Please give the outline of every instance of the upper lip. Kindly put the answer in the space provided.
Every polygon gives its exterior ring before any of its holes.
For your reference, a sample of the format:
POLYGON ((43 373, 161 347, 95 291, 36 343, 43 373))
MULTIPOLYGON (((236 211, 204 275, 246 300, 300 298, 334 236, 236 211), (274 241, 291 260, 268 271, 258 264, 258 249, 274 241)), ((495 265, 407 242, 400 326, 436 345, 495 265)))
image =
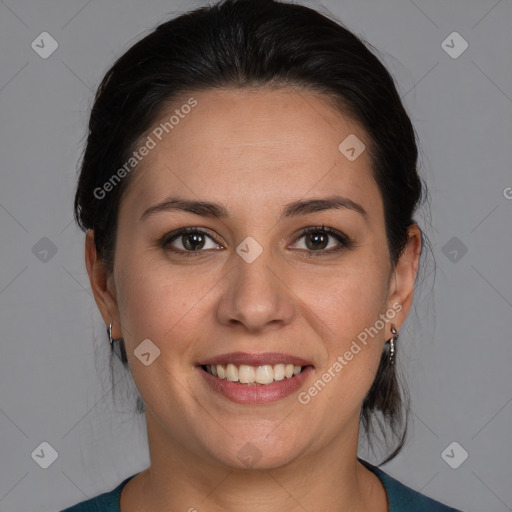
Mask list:
POLYGON ((292 355, 284 353, 271 352, 256 354, 241 352, 233 352, 231 353, 226 353, 211 357, 200 362, 197 366, 210 365, 215 365, 220 364, 225 365, 230 363, 238 366, 240 365, 257 366, 283 364, 292 364, 296 366, 305 366, 312 365, 312 363, 302 358, 292 355))

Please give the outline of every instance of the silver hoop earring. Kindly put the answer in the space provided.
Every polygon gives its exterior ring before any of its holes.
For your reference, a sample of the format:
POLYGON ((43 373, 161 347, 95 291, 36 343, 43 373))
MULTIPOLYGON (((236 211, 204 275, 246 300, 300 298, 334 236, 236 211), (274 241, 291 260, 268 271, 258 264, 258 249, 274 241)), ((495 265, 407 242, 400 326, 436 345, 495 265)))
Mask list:
POLYGON ((395 360, 395 342, 397 341, 398 337, 399 336, 394 324, 391 324, 391 331, 393 335, 393 337, 388 340, 386 341, 388 342, 390 346, 389 362, 392 366, 393 365, 395 360))
POLYGON ((109 339, 110 346, 113 351, 113 341, 114 341, 112 337, 112 323, 110 323, 107 329, 107 332, 109 339))
POLYGON ((126 350, 124 345, 124 341, 123 337, 115 339, 112 336, 112 323, 110 323, 106 330, 109 340, 111 351, 117 355, 125 365, 127 363, 127 359, 126 350), (119 342, 118 345, 114 344, 115 341, 119 342))

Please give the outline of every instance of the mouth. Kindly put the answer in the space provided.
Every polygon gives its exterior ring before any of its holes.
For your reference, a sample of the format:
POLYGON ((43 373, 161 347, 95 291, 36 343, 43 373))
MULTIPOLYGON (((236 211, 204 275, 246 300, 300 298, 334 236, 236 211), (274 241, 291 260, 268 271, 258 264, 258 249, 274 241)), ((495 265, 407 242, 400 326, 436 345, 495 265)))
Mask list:
POLYGON ((275 401, 284 398, 300 388, 315 368, 310 362, 292 355, 279 353, 251 354, 238 352, 220 355, 198 364, 197 368, 212 390, 237 403, 252 404, 261 404, 275 401))
POLYGON ((292 378, 300 374, 307 366, 280 363, 273 365, 262 365, 254 366, 242 364, 236 365, 232 363, 227 364, 207 365, 201 365, 201 368, 206 372, 222 380, 226 380, 230 382, 237 382, 241 384, 256 385, 268 385, 272 383, 292 378))

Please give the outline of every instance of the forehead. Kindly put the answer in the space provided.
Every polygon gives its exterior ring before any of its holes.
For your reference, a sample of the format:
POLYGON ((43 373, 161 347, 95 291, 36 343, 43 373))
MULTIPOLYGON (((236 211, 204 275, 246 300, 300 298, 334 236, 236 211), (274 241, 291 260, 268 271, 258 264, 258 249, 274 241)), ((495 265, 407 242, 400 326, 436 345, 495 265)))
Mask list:
POLYGON ((365 150, 354 160, 347 158, 345 139, 360 145, 355 149, 369 148, 370 140, 361 125, 335 108, 325 96, 299 89, 288 88, 284 89, 226 89, 196 92, 174 99, 142 139, 151 138, 155 145, 143 159, 134 177, 135 186, 130 186, 125 199, 138 212, 171 194, 177 194, 191 198, 214 199, 246 209, 251 207, 250 199, 258 200, 259 206, 264 199, 270 205, 309 196, 318 196, 339 192, 371 207, 379 197, 377 186, 373 179, 369 151, 365 150), (183 105, 195 105, 190 108, 183 105))

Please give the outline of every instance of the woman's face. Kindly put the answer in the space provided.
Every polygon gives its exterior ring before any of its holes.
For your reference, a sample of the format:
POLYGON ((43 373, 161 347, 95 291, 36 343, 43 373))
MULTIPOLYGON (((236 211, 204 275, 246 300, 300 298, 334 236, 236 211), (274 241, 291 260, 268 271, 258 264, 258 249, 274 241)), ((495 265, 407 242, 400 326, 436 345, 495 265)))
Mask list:
POLYGON ((114 336, 124 336, 131 372, 146 406, 149 438, 173 447, 189 457, 232 467, 275 468, 304 455, 311 455, 335 443, 352 443, 357 437, 361 404, 373 381, 392 321, 399 329, 410 307, 419 247, 418 243, 405 252, 396 270, 391 268, 386 240, 382 197, 372 176, 369 152, 367 134, 357 123, 332 108, 322 97, 302 90, 211 90, 182 97, 160 120, 165 123, 178 108, 180 120, 167 133, 161 129, 148 133, 156 144, 140 162, 120 205, 114 268, 99 304, 106 323, 114 320, 114 336), (278 378, 270 384, 232 382, 207 373, 201 366, 220 356, 219 363, 234 363, 242 378, 252 380, 252 367, 259 380, 278 378), (171 198, 192 202, 215 203, 216 208, 195 207, 195 213, 178 208, 175 202, 154 209, 171 198), (283 379, 281 363, 308 367, 300 375, 283 379), (198 102, 193 108, 180 109, 192 97, 198 102), (172 236, 184 226, 193 232, 172 236))

